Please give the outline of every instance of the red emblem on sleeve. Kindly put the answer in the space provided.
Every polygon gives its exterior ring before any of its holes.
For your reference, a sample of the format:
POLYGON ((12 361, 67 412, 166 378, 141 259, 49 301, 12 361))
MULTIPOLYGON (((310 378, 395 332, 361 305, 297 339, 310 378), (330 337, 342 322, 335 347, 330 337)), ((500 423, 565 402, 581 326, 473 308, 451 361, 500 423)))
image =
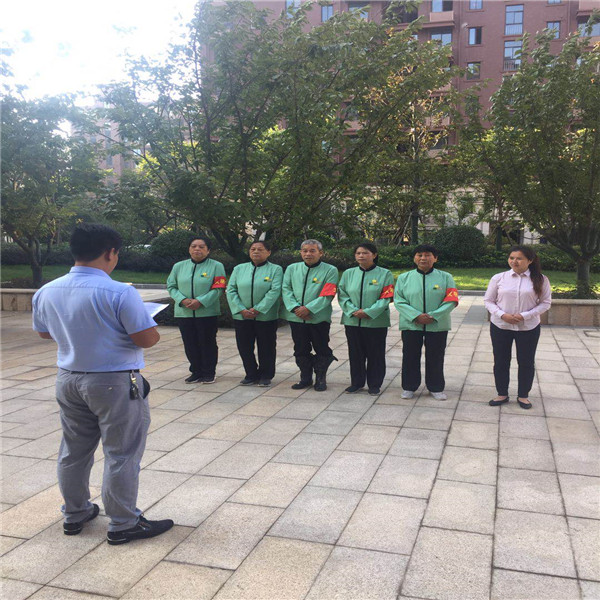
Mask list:
POLYGON ((323 287, 319 295, 321 297, 335 296, 335 295, 337 291, 337 287, 335 284, 331 283, 326 283, 323 287))
POLYGON ((225 288, 226 286, 226 278, 222 276, 215 276, 213 280, 213 282, 210 289, 216 289, 225 288))
POLYGON ((382 299, 393 298, 394 292, 394 285, 388 285, 383 288, 383 289, 380 295, 379 299, 382 299))
POLYGON ((456 288, 447 288, 446 290, 446 294, 443 300, 443 302, 448 302, 446 301, 455 302, 459 303, 458 291, 456 288))

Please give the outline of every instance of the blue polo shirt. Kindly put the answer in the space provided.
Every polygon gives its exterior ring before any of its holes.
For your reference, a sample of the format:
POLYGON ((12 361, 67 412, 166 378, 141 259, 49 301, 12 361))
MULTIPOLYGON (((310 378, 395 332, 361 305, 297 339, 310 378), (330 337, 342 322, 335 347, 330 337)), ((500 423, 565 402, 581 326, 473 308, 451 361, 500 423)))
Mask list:
POLYGON ((102 372, 139 369, 144 367, 143 349, 135 345, 129 336, 157 325, 147 313, 138 291, 129 285, 112 280, 108 274, 99 269, 75 265, 68 274, 43 286, 33 297, 33 330, 40 332, 48 332, 58 345, 57 365, 61 368, 74 371, 102 372))

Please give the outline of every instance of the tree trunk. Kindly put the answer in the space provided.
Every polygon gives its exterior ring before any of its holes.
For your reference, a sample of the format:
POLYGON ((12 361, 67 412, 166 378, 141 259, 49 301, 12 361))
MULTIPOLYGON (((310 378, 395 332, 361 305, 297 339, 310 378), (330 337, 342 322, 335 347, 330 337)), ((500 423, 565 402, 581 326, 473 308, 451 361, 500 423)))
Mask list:
POLYGON ((412 207, 410 219, 411 225, 411 230, 410 241, 411 245, 416 245, 419 243, 418 236, 418 230, 419 218, 418 205, 416 204, 412 207))
POLYGON ((502 250, 502 236, 503 234, 501 225, 498 223, 496 227, 495 236, 495 248, 498 252, 502 250))
POLYGON ((580 257, 577 262, 577 283, 576 298, 590 298, 595 296, 590 286, 590 282, 589 278, 590 272, 590 259, 580 257))
POLYGON ((42 285, 42 266, 32 261, 30 266, 32 270, 33 286, 35 288, 40 288, 42 285))

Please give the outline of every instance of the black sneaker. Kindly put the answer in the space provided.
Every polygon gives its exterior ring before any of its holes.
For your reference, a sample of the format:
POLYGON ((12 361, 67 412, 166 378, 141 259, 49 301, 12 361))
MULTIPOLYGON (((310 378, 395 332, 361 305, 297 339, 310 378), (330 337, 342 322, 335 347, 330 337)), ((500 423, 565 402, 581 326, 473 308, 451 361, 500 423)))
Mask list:
POLYGON ((157 521, 149 521, 140 515, 139 520, 136 526, 126 530, 110 532, 107 533, 107 541, 109 545, 119 545, 127 543, 134 540, 151 538, 160 535, 172 528, 174 524, 173 520, 168 519, 157 521))
POLYGON ((345 392, 351 394, 356 393, 362 389, 362 386, 351 385, 345 389, 345 392))
POLYGON ((256 384, 258 380, 253 378, 247 377, 244 378, 244 379, 240 381, 240 385, 245 386, 252 385, 256 384))
POLYGON ((292 385, 291 388, 295 390, 308 388, 309 387, 313 385, 313 384, 312 380, 306 381, 302 381, 302 380, 297 383, 292 385))
POLYGON ((93 504, 93 509, 91 513, 87 517, 82 520, 78 522, 72 523, 63 523, 63 531, 65 535, 78 535, 82 530, 84 524, 94 519, 98 516, 99 512, 99 507, 97 504, 93 504))
POLYGON ((186 378, 184 383, 188 384, 199 383, 202 381, 202 377, 199 375, 193 374, 186 378))
POLYGON ((261 379, 260 381, 259 379, 258 386, 261 387, 269 387, 271 384, 271 380, 269 379, 261 379))
POLYGON ((212 384, 216 382, 216 380, 215 376, 210 376, 208 377, 204 377, 200 379, 200 382, 203 384, 212 384))
POLYGON ((368 392, 370 394, 368 395, 376 396, 380 394, 380 388, 369 388, 368 392))

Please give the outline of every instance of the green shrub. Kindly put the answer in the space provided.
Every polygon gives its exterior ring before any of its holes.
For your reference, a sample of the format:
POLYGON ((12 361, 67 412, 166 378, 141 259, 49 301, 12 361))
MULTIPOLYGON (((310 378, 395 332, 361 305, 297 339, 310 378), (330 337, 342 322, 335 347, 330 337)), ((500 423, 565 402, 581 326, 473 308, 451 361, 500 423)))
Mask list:
POLYGON ((193 234, 189 230, 183 229, 175 229, 161 233, 152 242, 150 250, 152 255, 156 257, 169 259, 174 261, 183 260, 189 257, 188 248, 189 250, 189 241, 193 234))
POLYGON ((485 252, 485 236, 480 230, 474 227, 465 225, 459 225, 442 228, 437 232, 434 239, 434 243, 439 253, 440 257, 447 261, 469 261, 478 260, 485 252))

